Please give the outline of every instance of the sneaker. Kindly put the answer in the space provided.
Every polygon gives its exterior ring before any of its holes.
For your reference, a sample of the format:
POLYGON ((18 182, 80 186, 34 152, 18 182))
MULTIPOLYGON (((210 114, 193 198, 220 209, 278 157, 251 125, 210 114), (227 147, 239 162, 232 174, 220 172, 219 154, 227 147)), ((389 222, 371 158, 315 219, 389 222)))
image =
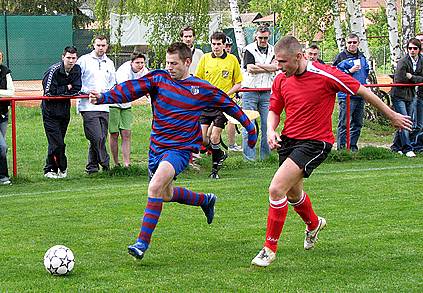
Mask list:
POLYGON ((53 171, 50 171, 46 173, 45 172, 44 177, 51 179, 57 179, 58 177, 58 173, 53 171))
POLYGON ((400 155, 403 155, 404 153, 400 150, 396 152, 400 155))
POLYGON ((5 177, 1 177, 0 180, 0 185, 10 185, 12 184, 9 177, 3 176, 5 177))
POLYGON ((203 206, 203 204, 201 207, 207 219, 207 223, 210 224, 212 223, 214 217, 215 211, 215 203, 217 198, 215 194, 211 193, 206 193, 208 194, 204 194, 208 197, 208 201, 207 205, 203 206))
POLYGON ((189 163, 189 167, 193 169, 193 170, 200 171, 201 168, 200 165, 199 165, 194 161, 193 161, 189 163))
POLYGON ((228 148, 229 151, 237 152, 241 152, 243 151, 242 147, 237 145, 238 144, 233 144, 235 145, 229 145, 228 148))
POLYGON ((276 258, 276 254, 270 249, 266 247, 263 247, 263 248, 258 254, 252 261, 251 264, 260 267, 266 267, 270 265, 276 258))
POLYGON ((63 172, 59 170, 57 174, 57 178, 66 178, 67 176, 67 169, 63 171, 63 172))
POLYGON ((305 232, 304 248, 305 250, 309 250, 313 248, 314 248, 315 244, 316 243, 318 239, 318 235, 320 231, 324 229, 326 225, 326 221, 324 218, 320 217, 318 217, 319 223, 318 227, 315 229, 311 231, 307 231, 307 228, 305 232))
POLYGON ((406 156, 410 158, 415 157, 416 157, 416 155, 413 151, 409 151, 405 153, 406 156))
POLYGON ((142 259, 147 249, 147 247, 141 242, 136 242, 135 244, 131 245, 128 246, 128 253, 137 259, 142 259))
POLYGON ((214 169, 213 169, 210 175, 209 174, 209 178, 214 179, 220 179, 219 174, 218 176, 218 171, 214 169))

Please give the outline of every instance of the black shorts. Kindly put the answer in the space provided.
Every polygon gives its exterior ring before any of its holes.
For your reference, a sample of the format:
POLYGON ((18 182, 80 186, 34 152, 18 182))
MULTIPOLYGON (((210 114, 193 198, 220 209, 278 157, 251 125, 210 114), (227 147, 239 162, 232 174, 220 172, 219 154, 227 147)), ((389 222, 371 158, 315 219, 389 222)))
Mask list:
POLYGON ((303 170, 304 174, 304 178, 309 177, 315 168, 319 166, 327 157, 331 150, 332 144, 323 141, 311 140, 300 140, 289 138, 285 136, 281 136, 281 143, 280 141, 281 148, 278 148, 279 160, 279 167, 288 157, 292 160, 303 170))
POLYGON ((203 112, 201 115, 199 120, 201 125, 211 125, 212 121, 214 124, 214 126, 224 129, 228 121, 224 114, 221 111, 217 110, 215 110, 217 111, 212 113, 210 112, 203 112))

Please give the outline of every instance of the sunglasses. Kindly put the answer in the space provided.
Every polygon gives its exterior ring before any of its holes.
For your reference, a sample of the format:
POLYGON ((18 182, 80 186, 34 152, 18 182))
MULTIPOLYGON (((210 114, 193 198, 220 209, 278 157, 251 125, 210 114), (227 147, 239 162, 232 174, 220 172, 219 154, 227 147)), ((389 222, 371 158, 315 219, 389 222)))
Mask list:
POLYGON ((356 44, 359 42, 357 41, 349 41, 346 43, 351 44, 356 44))
POLYGON ((408 50, 418 50, 418 47, 408 47, 408 50))
POLYGON ((259 35, 258 39, 265 40, 269 39, 269 37, 260 37, 259 35))

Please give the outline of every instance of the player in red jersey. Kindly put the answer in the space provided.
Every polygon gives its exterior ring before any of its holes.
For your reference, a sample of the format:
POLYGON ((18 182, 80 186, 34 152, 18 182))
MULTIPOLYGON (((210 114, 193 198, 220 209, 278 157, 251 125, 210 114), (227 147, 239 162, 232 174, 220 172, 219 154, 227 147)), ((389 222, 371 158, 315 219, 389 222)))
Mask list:
POLYGON ((313 170, 324 161, 331 149, 334 141, 331 118, 334 106, 336 93, 341 91, 353 94, 358 94, 388 117, 396 128, 403 129, 410 129, 412 124, 410 117, 395 113, 375 95, 351 77, 334 68, 315 62, 309 62, 303 56, 301 44, 293 36, 288 36, 281 39, 275 46, 275 56, 278 63, 278 68, 283 71, 274 80, 270 102, 270 110, 267 122, 268 126, 267 134, 269 146, 273 149, 277 148, 279 155, 279 168, 272 179, 269 189, 269 199, 270 203, 268 212, 266 236, 264 247, 252 261, 252 265, 267 267, 276 257, 277 245, 286 217, 289 203, 300 216, 306 225, 304 249, 308 250, 314 248, 319 232, 326 226, 326 219, 316 216, 309 197, 303 190, 303 178, 309 177, 313 170), (277 134, 276 129, 280 122, 280 115, 285 109, 286 117, 282 134, 277 134))

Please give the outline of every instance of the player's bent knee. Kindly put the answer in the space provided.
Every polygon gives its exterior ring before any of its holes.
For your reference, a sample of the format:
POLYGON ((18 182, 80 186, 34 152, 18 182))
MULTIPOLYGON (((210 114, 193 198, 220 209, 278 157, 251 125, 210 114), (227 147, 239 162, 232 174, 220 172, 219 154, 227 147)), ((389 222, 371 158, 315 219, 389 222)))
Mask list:
POLYGON ((286 196, 286 191, 283 189, 275 185, 270 185, 269 190, 269 195, 271 199, 276 201, 281 199, 286 196))

